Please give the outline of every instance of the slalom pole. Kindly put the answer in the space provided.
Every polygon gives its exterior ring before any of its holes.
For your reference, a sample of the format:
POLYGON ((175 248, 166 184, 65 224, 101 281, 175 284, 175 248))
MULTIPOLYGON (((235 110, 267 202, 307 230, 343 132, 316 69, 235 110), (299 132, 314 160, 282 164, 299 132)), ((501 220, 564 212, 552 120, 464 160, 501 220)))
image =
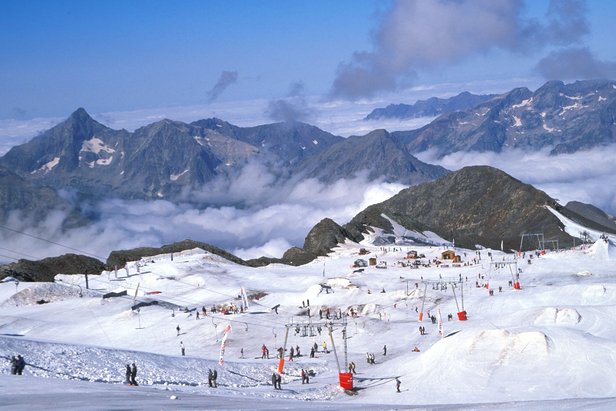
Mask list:
POLYGON ((287 340, 288 340, 289 326, 287 325, 286 327, 284 344, 283 349, 279 363, 278 369, 278 373, 282 374, 283 373, 284 365, 284 358, 286 350, 287 340))
POLYGON ((329 327, 329 334, 332 345, 332 347, 336 361, 339 373, 341 373, 341 370, 338 357, 337 354, 333 337, 333 328, 331 324, 329 327))
POLYGON ((424 288, 424 293, 422 301, 421 309, 419 315, 419 322, 422 322, 423 320, 423 313, 425 302, 427 290, 427 283, 424 283, 425 287, 424 288))

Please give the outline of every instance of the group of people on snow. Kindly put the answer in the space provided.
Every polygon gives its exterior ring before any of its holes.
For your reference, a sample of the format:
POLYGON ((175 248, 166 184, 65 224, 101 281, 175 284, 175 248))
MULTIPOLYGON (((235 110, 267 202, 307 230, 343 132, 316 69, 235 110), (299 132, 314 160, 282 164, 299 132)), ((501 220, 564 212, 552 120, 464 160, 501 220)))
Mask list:
POLYGON ((11 374, 14 375, 22 375, 23 371, 25 367, 26 363, 24 359, 21 355, 17 355, 17 357, 13 356, 11 359, 11 374))
POLYGON ((137 369, 136 365, 133 361, 132 366, 126 363, 126 383, 133 386, 137 386, 138 384, 136 381, 137 369))

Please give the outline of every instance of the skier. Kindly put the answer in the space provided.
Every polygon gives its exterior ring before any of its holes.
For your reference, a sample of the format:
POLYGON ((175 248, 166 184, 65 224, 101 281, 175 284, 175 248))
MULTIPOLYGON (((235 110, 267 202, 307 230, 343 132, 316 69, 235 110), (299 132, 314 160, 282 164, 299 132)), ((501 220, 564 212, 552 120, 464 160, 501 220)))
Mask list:
POLYGON ((267 348, 265 344, 263 344, 261 350, 262 348, 262 359, 268 358, 267 353, 267 348))
POLYGON ((213 373, 211 369, 208 369, 208 384, 211 389, 213 386, 213 373))
POLYGON ((313 348, 316 354, 317 351, 318 353, 318 344, 315 342, 313 346, 313 348))
POLYGON ((401 383, 397 376, 395 380, 396 382, 396 390, 398 393, 401 392, 400 389, 401 383))
POLYGON ((215 369, 214 368, 212 376, 213 382, 213 384, 214 388, 217 388, 217 370, 215 369))
POLYGON ((327 348, 327 346, 326 341, 323 341, 323 349, 324 353, 328 353, 327 348))
POLYGON ((181 342, 180 340, 181 355, 184 356, 185 356, 185 347, 182 340, 181 342))
POLYGON ((309 382, 309 377, 307 372, 302 368, 301 370, 302 384, 308 384, 309 382))
POLYGON ((383 356, 386 356, 387 352, 387 348, 386 345, 384 345, 383 350, 383 356))
POLYGON ((180 334, 180 327, 178 324, 176 328, 177 334, 176 336, 179 336, 180 334))
POLYGON ((301 356, 300 352, 300 348, 299 345, 296 345, 295 354, 296 357, 300 357, 301 356))
POLYGON ((138 384, 136 381, 137 369, 136 365, 133 361, 131 369, 131 376, 130 374, 131 381, 131 385, 133 385, 137 386, 138 384))
POLYGON ((310 353, 310 358, 315 358, 315 351, 314 347, 312 347, 310 353))
POLYGON ((280 390, 282 389, 281 386, 281 376, 280 374, 276 374, 276 380, 278 389, 280 390))
POLYGON ((131 368, 129 364, 126 364, 126 376, 125 374, 126 380, 126 384, 132 385, 131 384, 131 368))

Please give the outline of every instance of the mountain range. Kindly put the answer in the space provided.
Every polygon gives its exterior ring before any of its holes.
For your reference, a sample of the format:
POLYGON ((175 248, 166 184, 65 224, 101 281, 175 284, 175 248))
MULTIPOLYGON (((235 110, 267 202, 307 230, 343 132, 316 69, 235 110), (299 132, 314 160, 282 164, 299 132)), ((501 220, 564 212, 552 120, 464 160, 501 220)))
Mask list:
POLYGON ((330 182, 332 178, 347 177, 363 170, 372 170, 371 176, 410 184, 431 180, 446 173, 444 168, 423 163, 414 157, 402 146, 395 142, 389 133, 380 132, 376 139, 371 135, 365 137, 362 142, 363 152, 344 138, 333 135, 308 124, 297 122, 278 123, 246 128, 236 126, 218 119, 201 120, 188 124, 166 119, 140 128, 131 133, 125 130, 113 130, 92 119, 85 110, 79 108, 68 119, 24 144, 12 148, 0 160, 0 165, 34 186, 75 192, 80 200, 97 200, 113 198, 134 199, 166 199, 172 201, 189 201, 185 194, 192 189, 202 187, 218 177, 234 178, 246 164, 256 161, 266 165, 267 169, 281 181, 303 178, 318 178, 330 182), (390 162, 393 155, 395 159, 395 169, 390 162), (385 144, 379 151, 376 147, 385 144))
POLYGON ((358 243, 370 236, 372 245, 454 245, 470 249, 481 247, 496 249, 502 247, 506 251, 535 249, 549 247, 567 248, 580 243, 586 229, 616 235, 616 221, 592 205, 575 202, 563 206, 542 191, 522 182, 495 168, 486 166, 471 166, 448 174, 432 182, 423 183, 403 190, 386 201, 366 207, 342 227, 330 218, 325 218, 314 226, 307 235, 302 247, 293 247, 286 251, 282 258, 262 258, 245 261, 219 248, 204 243, 188 240, 156 248, 152 247, 112 251, 105 264, 89 257, 68 255, 35 262, 24 260, 0 267, 0 277, 9 275, 22 279, 44 281, 61 272, 66 273, 67 264, 72 263, 79 272, 105 267, 112 269, 143 257, 176 252, 197 247, 239 264, 253 267, 276 263, 292 265, 303 265, 329 253, 338 245, 349 241, 358 243), (561 214, 581 226, 579 234, 564 232, 564 225, 554 212, 561 214), (531 241, 521 242, 522 234, 533 234, 531 241), (434 243, 432 233, 442 239, 440 243, 434 243), (545 243, 539 245, 537 234, 541 235, 545 243))
POLYGON ((499 152, 509 149, 520 149, 532 151, 549 148, 551 154, 572 153, 616 142, 616 82, 608 80, 588 80, 567 84, 557 80, 548 82, 534 92, 526 88, 518 88, 493 98, 472 108, 444 114, 420 129, 393 133, 410 152, 415 154, 428 150, 434 150, 437 155, 442 156, 458 151, 499 152))
POLYGON ((248 127, 240 127, 215 118, 186 123, 163 119, 133 131, 111 129, 91 118, 84 109, 78 109, 66 120, 23 144, 12 148, 0 160, 0 221, 29 218, 35 223, 57 210, 69 216, 64 222, 64 229, 85 224, 95 219, 82 204, 115 198, 148 200, 163 199, 173 202, 191 202, 198 207, 207 207, 212 200, 207 195, 191 196, 193 189, 241 178, 241 172, 248 164, 259 163, 274 177, 273 187, 312 178, 328 183, 360 174, 371 180, 403 183, 410 187, 386 202, 369 207, 342 227, 326 218, 310 231, 303 248, 293 247, 280 259, 258 259, 248 264, 260 265, 275 261, 297 264, 314 259, 345 239, 360 241, 374 226, 387 232, 392 230, 390 219, 413 232, 430 231, 470 248, 476 245, 496 247, 503 241, 507 249, 514 249, 521 233, 539 231, 563 245, 572 244, 574 240, 547 210, 547 205, 587 227, 613 232, 613 218, 592 206, 576 202, 562 206, 542 192, 527 187, 511 177, 487 168, 470 168, 451 173, 446 169, 419 161, 413 154, 430 149, 442 155, 457 151, 502 151, 512 148, 535 150, 549 148, 553 154, 587 149, 615 142, 616 83, 607 79, 571 83, 549 82, 534 92, 521 88, 496 96, 471 108, 441 115, 431 123, 417 130, 390 133, 385 130, 375 130, 363 136, 339 137, 302 122, 287 122, 248 127))
POLYGON ((495 94, 481 95, 477 95, 466 91, 452 97, 443 99, 443 98, 432 97, 425 100, 419 100, 412 105, 406 104, 391 104, 383 108, 376 108, 364 118, 366 120, 375 120, 388 118, 405 119, 409 119, 423 117, 435 117, 447 113, 471 108, 496 96, 495 94))

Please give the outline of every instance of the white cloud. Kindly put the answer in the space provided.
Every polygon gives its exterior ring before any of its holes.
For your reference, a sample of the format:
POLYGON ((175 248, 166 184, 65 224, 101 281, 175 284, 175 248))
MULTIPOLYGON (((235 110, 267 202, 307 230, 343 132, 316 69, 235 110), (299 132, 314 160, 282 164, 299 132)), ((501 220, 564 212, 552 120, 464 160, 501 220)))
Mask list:
POLYGON ((409 85, 417 78, 419 72, 458 64, 470 58, 494 52, 517 53, 523 55, 532 55, 548 45, 562 46, 578 42, 582 36, 588 32, 588 24, 585 17, 585 3, 580 0, 563 0, 551 2, 543 21, 524 17, 524 2, 520 0, 460 0, 456 1, 438 0, 427 1, 419 0, 394 0, 389 10, 382 14, 373 33, 374 48, 369 51, 356 51, 349 60, 339 64, 330 94, 335 98, 354 99, 374 96, 385 91, 393 91, 409 85))
MULTIPOLYGON (((230 187, 230 193, 234 201, 245 203, 244 208, 225 205, 200 209, 185 203, 177 205, 165 200, 143 201, 109 200, 91 206, 91 210, 100 216, 97 222, 83 228, 62 231, 61 225, 65 215, 59 212, 52 214, 49 219, 35 227, 20 214, 16 213, 7 225, 43 238, 54 239, 59 243, 96 256, 102 260, 106 259, 110 251, 145 246, 154 247, 185 239, 191 239, 208 243, 236 253, 243 258, 253 258, 263 255, 279 258, 290 246, 302 246, 305 238, 311 228, 323 218, 329 217, 341 224, 345 224, 363 208, 391 197, 405 186, 399 184, 368 182, 364 176, 338 181, 330 185, 311 179, 284 186, 270 185, 274 177, 262 169, 254 172, 256 165, 251 165, 242 173, 243 179, 230 187)), ((75 251, 52 244, 0 230, 0 241, 12 244, 14 250, 41 258, 75 251)), ((214 195, 224 194, 208 191, 214 195)), ((197 194, 204 195, 205 189, 197 194)))

